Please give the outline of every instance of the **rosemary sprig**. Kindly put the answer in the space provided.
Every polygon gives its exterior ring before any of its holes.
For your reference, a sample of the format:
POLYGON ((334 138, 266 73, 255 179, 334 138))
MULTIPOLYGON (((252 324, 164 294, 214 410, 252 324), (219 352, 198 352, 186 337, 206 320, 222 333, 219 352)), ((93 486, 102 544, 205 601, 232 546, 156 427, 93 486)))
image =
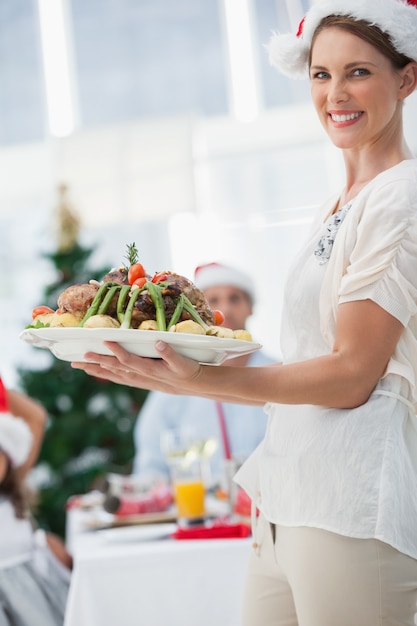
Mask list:
POLYGON ((127 247, 127 251, 125 257, 127 260, 127 266, 125 263, 124 266, 127 270, 134 264, 138 262, 139 255, 138 252, 135 242, 131 243, 133 244, 128 244, 127 247))

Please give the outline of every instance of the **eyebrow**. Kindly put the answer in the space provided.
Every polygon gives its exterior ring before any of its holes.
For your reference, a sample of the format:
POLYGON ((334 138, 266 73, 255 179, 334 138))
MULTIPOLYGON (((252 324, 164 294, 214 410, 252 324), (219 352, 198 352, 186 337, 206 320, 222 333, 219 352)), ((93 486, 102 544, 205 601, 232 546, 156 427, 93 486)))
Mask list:
MULTIPOLYGON (((347 70, 360 66, 375 66, 375 64, 369 61, 356 61, 348 63, 344 67, 344 69, 347 70)), ((327 71, 327 68, 324 66, 316 65, 312 65, 309 70, 322 70, 327 71)))

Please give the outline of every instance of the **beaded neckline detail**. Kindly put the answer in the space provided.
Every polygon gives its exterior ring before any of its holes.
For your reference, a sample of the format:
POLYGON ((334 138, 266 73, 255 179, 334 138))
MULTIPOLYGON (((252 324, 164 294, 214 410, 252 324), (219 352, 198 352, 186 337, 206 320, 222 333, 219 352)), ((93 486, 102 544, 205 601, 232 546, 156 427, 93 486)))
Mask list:
POLYGON ((334 213, 329 219, 326 224, 326 231, 320 239, 314 251, 314 254, 318 260, 319 264, 322 265, 328 262, 332 251, 334 242, 338 231, 352 205, 352 201, 350 201, 334 213))

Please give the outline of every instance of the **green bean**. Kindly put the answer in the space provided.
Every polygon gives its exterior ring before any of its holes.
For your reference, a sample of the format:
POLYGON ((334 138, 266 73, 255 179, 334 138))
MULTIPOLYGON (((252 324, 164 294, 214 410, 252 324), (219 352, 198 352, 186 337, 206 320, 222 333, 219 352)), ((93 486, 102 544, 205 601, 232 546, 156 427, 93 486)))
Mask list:
POLYGON ((180 318, 181 315, 184 307, 184 297, 182 293, 181 293, 178 299, 176 306, 169 323, 167 329, 168 330, 177 323, 180 318))
POLYGON ((91 304, 83 318, 78 326, 84 326, 85 322, 92 316, 97 314, 100 305, 102 300, 103 294, 114 284, 111 282, 104 282, 99 288, 91 304))
POLYGON ((134 305, 138 297, 143 290, 143 288, 139 288, 131 292, 130 298, 127 306, 125 312, 123 320, 121 327, 123 329, 129 329, 131 326, 131 322, 134 305))
POLYGON ((121 286, 118 284, 111 286, 98 309, 98 314, 105 314, 113 298, 117 291, 121 290, 121 286))
POLYGON ((165 310, 162 296, 161 289, 158 284, 155 284, 151 282, 144 284, 148 291, 156 310, 157 331, 167 331, 166 324, 165 310))
POLYGON ((126 299, 126 298, 131 289, 131 285, 124 285, 121 289, 118 299, 117 306, 117 317, 121 325, 123 321, 125 314, 123 308, 124 310, 124 306, 126 299))
POLYGON ((186 310, 189 314, 193 320, 203 327, 204 330, 207 331, 209 327, 204 321, 198 313, 189 299, 183 294, 184 304, 184 310, 186 310))

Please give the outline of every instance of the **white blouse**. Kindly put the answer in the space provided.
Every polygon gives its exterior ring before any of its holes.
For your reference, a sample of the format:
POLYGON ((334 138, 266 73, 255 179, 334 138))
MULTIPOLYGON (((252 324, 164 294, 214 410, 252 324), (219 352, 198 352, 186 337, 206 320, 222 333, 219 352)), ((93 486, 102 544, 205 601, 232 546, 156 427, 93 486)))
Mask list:
POLYGON ((364 299, 372 299, 402 323, 404 330, 384 374, 367 403, 353 409, 339 409, 309 405, 289 405, 268 403, 265 408, 269 416, 265 439, 237 474, 236 481, 246 490, 269 521, 286 526, 311 526, 358 538, 376 538, 417 559, 417 419, 414 414, 417 403, 416 377, 417 373, 417 158, 403 162, 379 175, 363 189, 351 203, 342 208, 338 216, 328 217, 335 202, 334 197, 319 211, 306 244, 296 258, 289 274, 285 292, 281 339, 283 361, 288 363, 312 358, 332 352, 338 303, 364 299))

